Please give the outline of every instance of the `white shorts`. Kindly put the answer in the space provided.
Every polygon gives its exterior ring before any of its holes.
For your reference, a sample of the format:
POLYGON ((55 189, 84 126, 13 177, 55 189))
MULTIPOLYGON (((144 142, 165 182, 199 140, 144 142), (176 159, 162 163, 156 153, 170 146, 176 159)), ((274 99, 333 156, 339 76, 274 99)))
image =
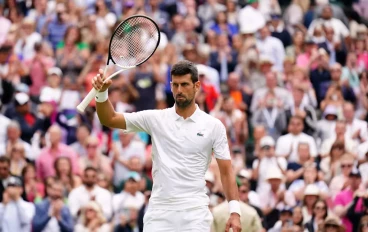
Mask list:
POLYGON ((208 207, 198 207, 193 209, 178 211, 172 210, 168 210, 148 209, 144 217, 144 232, 210 232, 213 220, 213 216, 208 207))

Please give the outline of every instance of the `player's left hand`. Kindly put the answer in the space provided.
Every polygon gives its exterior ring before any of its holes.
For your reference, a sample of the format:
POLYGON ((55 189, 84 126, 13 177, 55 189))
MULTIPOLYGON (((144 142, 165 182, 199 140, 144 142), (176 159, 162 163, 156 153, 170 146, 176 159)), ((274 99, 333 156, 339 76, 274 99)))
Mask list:
POLYGON ((230 228, 232 228, 232 231, 235 232, 241 232, 242 230, 240 220, 240 215, 236 213, 232 213, 226 225, 226 227, 225 232, 230 232, 230 228))

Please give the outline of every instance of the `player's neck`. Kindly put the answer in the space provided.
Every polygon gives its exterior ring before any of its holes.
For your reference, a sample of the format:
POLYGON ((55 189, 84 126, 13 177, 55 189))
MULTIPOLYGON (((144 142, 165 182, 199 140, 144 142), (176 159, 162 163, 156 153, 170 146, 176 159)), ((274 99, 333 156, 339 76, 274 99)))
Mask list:
POLYGON ((193 115, 193 114, 196 110, 196 106, 194 103, 188 106, 189 107, 181 108, 176 105, 175 107, 176 113, 185 119, 193 115))

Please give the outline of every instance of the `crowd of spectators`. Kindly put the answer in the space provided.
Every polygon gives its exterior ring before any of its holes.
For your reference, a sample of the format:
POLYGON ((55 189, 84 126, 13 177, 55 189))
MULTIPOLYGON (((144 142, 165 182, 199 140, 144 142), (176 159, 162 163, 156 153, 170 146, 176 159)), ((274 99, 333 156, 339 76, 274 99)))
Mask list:
MULTIPOLYGON (((91 80, 106 63, 110 36, 116 25, 129 16, 143 14, 153 18, 161 29, 160 47, 147 62, 137 68, 121 73, 109 90, 109 98, 117 112, 131 112, 172 107, 174 103, 170 87, 170 69, 177 61, 185 59, 197 64, 201 86, 196 101, 199 108, 217 118, 226 126, 234 171, 237 177, 242 214, 241 220, 244 232, 270 232, 368 232, 368 0, 118 0, 0 0, 0 232, 52 232, 56 231, 97 232, 143 232, 143 220, 153 186, 152 173, 151 137, 144 133, 128 133, 101 126, 95 111, 95 102, 91 103, 84 114, 79 114, 75 107, 92 87, 91 80)), ((213 232, 223 232, 229 215, 216 162, 213 158, 205 175, 206 186, 213 215, 213 232)), ((107 73, 113 73, 117 67, 110 66, 107 73)))

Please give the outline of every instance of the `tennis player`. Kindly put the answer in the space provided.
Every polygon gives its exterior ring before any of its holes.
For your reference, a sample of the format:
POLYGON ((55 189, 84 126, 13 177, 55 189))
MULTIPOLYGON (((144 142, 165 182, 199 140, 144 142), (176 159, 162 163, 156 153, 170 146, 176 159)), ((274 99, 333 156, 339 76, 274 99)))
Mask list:
POLYGON ((217 160, 221 175, 221 179, 224 191, 229 203, 229 218, 226 228, 226 232, 231 228, 233 232, 241 232, 240 216, 241 216, 238 198, 238 191, 233 171, 225 127, 219 120, 201 111, 195 103, 195 97, 200 88, 201 84, 198 80, 198 72, 196 66, 188 61, 180 61, 171 68, 171 88, 175 101, 174 107, 161 110, 146 110, 141 112, 120 114, 116 112, 108 99, 108 87, 112 84, 111 79, 103 85, 103 70, 100 70, 98 75, 93 78, 92 84, 99 92, 96 97, 96 102, 97 113, 101 123, 109 128, 117 128, 132 132, 144 131, 152 136, 153 182, 153 187, 148 209, 144 217, 144 232, 188 232, 210 232, 213 217, 208 207, 209 199, 205 190, 205 173, 212 158, 212 152, 217 160))

